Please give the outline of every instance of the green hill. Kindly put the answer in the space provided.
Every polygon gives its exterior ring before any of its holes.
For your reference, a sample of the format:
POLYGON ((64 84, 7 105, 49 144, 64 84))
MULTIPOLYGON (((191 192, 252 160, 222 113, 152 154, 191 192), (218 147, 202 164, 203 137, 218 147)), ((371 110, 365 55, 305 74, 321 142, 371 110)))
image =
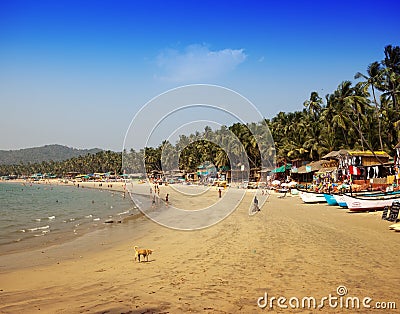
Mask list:
POLYGON ((82 156, 89 154, 95 154, 103 150, 97 148, 89 149, 78 149, 56 144, 54 145, 47 145, 40 147, 29 148, 16 150, 0 150, 0 165, 22 164, 33 163, 39 163, 43 161, 62 161, 73 157, 82 156))

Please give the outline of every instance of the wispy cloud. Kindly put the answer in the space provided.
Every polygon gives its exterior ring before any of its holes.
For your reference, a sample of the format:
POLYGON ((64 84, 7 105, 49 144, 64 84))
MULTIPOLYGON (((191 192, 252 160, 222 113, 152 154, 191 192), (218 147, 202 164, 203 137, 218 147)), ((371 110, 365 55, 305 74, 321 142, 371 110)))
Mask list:
POLYGON ((247 57, 243 49, 226 49, 213 51, 204 45, 190 45, 182 51, 171 49, 167 49, 160 53, 157 58, 157 63, 162 73, 156 77, 165 80, 177 82, 189 82, 198 81, 216 78, 228 73, 235 69, 240 63, 244 62, 247 57))

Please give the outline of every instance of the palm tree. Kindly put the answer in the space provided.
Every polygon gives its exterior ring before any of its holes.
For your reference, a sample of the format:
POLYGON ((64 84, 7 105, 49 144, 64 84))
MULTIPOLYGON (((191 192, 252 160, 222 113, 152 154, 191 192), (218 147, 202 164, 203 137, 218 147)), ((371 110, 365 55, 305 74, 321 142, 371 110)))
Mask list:
POLYGON ((358 123, 357 129, 359 133, 362 150, 364 150, 363 125, 366 125, 366 110, 369 105, 369 101, 368 97, 369 95, 366 85, 359 82, 353 89, 354 94, 349 101, 349 103, 352 107, 353 111, 357 118, 357 125, 358 123))
POLYGON ((383 146, 381 130, 381 105, 378 103, 376 95, 376 89, 381 90, 382 88, 381 83, 384 71, 380 63, 375 61, 368 66, 367 71, 367 75, 357 72, 354 78, 356 79, 363 78, 365 79, 364 83, 366 88, 371 88, 373 97, 373 102, 375 106, 375 112, 376 118, 378 122, 378 129, 380 148, 383 152, 383 146))
POLYGON ((221 148, 219 148, 214 162, 217 167, 222 167, 226 166, 230 167, 230 162, 228 157, 225 151, 221 148))
POLYGON ((398 46, 393 47, 392 45, 387 45, 384 50, 385 57, 382 62, 385 67, 386 89, 390 94, 392 99, 395 110, 398 111, 398 103, 397 99, 400 93, 400 88, 399 90, 400 82, 400 47, 398 46))
POLYGON ((318 94, 317 92, 313 91, 310 96, 309 100, 306 100, 303 104, 303 105, 308 111, 314 119, 315 122, 318 118, 322 109, 322 99, 318 94))

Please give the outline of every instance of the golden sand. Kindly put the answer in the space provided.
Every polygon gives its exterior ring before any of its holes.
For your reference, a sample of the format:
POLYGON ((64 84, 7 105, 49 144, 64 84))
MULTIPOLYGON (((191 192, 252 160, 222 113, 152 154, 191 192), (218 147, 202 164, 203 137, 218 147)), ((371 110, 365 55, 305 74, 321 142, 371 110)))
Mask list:
MULTIPOLYGON (((310 296, 321 298, 330 294, 336 295, 337 286, 345 285, 349 296, 370 297, 375 301, 395 301, 400 308, 400 265, 398 255, 400 251, 400 234, 388 229, 390 223, 381 220, 379 214, 352 214, 333 206, 302 204, 298 197, 279 198, 273 194, 260 212, 253 216, 248 216, 248 206, 253 194, 249 191, 235 212, 220 223, 199 231, 178 231, 163 227, 144 217, 108 228, 93 235, 88 235, 63 246, 52 247, 45 250, 0 257, 0 313, 7 313, 177 313, 239 313, 284 312, 310 313, 314 311, 320 313, 355 312, 351 310, 326 307, 322 310, 295 309, 272 309, 259 309, 256 300, 267 292, 269 296, 299 297, 310 296), (134 261, 133 245, 155 249, 148 262, 139 263, 134 261)), ((203 196, 202 202, 214 201, 218 197, 215 189, 203 196)), ((172 202, 186 204, 174 191, 170 191, 172 202)), ((162 194, 167 192, 166 187, 162 187, 162 194)))

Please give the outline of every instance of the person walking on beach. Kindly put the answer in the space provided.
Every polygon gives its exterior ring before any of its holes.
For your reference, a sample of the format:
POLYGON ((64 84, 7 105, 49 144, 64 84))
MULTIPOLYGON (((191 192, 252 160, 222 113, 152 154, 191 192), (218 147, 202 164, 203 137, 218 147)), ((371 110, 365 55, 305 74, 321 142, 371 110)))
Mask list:
POLYGON ((166 206, 168 206, 169 196, 169 194, 167 193, 165 198, 166 206))
POLYGON ((222 191, 221 188, 218 189, 219 197, 220 199, 222 195, 222 191))
POLYGON ((256 196, 254 198, 254 211, 260 211, 260 208, 258 206, 258 200, 256 196))

